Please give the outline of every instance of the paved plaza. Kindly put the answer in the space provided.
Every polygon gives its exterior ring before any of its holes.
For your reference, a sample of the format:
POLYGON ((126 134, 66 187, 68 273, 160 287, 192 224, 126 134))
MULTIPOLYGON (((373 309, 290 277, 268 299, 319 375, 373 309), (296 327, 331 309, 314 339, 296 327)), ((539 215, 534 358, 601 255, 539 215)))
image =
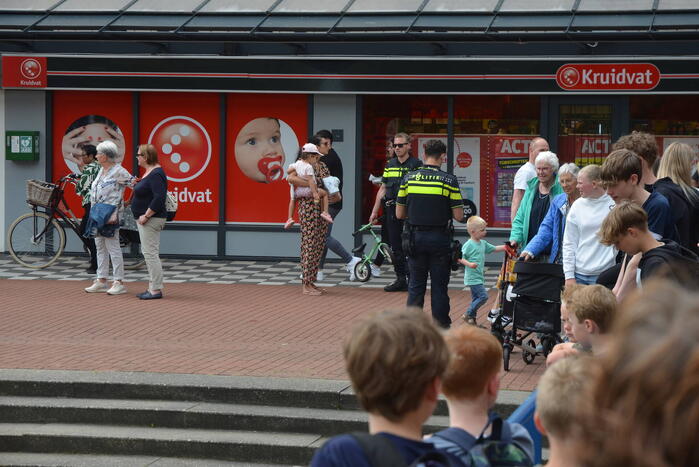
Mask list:
MULTIPOLYGON (((90 284, 91 276, 85 273, 85 259, 68 257, 44 270, 31 270, 19 266, 7 255, 0 257, 0 368, 54 369, 100 371, 136 371, 164 373, 283 377, 346 380, 341 353, 341 343, 354 323, 369 311, 403 307, 406 293, 387 293, 380 289, 393 278, 386 266, 383 275, 364 284, 348 281, 346 273, 337 262, 326 265, 326 279, 318 284, 328 292, 319 297, 301 295, 298 263, 287 262, 183 260, 165 259, 165 300, 140 301, 134 295, 146 289, 145 271, 126 271, 127 295, 86 294, 82 289, 90 284)), ((503 376, 503 389, 532 391, 544 369, 544 359, 539 355, 531 365, 525 365, 518 350, 512 355, 511 370, 503 376)), ((457 326, 466 325, 459 319, 470 301, 470 293, 463 287, 463 276, 461 271, 453 276, 451 286, 452 318, 457 326)), ((490 301, 479 312, 479 322, 485 324, 485 314, 494 299, 495 290, 490 290, 490 301)), ((486 273, 491 285, 497 270, 486 273)), ((429 291, 425 309, 429 313, 429 291)))

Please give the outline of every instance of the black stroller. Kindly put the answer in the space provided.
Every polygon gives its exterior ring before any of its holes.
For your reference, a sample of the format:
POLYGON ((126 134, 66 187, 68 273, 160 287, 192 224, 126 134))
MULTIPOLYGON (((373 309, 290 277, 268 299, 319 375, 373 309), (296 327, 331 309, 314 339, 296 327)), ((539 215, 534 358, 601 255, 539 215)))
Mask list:
POLYGON ((521 347, 523 351, 522 356, 525 363, 531 364, 537 354, 535 339, 528 337, 533 333, 537 333, 545 356, 549 353, 554 346, 561 341, 559 334, 561 329, 560 316, 560 295, 564 282, 562 266, 557 264, 516 261, 513 270, 516 275, 515 281, 504 283, 500 307, 500 316, 495 317, 490 331, 502 342, 504 366, 505 371, 509 371, 509 362, 511 353, 515 345, 521 347), (522 335, 519 331, 526 331, 522 335))

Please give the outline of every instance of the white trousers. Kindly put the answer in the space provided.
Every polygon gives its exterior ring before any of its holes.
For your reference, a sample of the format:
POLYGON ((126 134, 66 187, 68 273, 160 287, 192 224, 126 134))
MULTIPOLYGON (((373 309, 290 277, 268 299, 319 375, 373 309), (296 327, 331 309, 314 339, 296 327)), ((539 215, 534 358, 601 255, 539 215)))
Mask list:
POLYGON ((144 225, 139 224, 137 225, 140 238, 142 252, 145 260, 149 275, 149 289, 154 291, 163 289, 163 276, 162 265, 159 256, 160 233, 165 226, 166 218, 151 217, 144 225))
POLYGON ((123 258, 119 240, 118 229, 113 237, 104 237, 98 234, 95 238, 95 243, 97 255, 97 279, 107 279, 109 275, 109 265, 111 260, 113 271, 113 280, 118 281, 122 281, 124 277, 124 271, 123 258))

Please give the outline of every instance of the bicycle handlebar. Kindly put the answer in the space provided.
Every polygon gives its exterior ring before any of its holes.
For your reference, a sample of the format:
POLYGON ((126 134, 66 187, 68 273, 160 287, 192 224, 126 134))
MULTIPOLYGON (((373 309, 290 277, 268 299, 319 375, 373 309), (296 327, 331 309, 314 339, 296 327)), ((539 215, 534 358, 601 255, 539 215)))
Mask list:
POLYGON ((362 225, 357 231, 353 232, 352 236, 356 236, 362 232, 369 230, 370 230, 373 225, 374 224, 369 223, 368 224, 362 225))

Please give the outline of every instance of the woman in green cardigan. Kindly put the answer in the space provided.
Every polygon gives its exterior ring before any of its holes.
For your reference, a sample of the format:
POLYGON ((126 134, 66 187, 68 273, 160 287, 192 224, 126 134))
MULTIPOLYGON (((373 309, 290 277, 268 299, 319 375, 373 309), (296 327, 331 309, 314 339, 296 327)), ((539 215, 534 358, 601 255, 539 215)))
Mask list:
POLYGON ((557 179, 557 174, 559 163, 557 156, 553 152, 545 151, 538 154, 535 160, 537 176, 528 182, 528 187, 524 195, 513 222, 509 240, 515 248, 519 245, 524 246, 537 234, 540 225, 545 217, 552 199, 563 191, 557 179))

